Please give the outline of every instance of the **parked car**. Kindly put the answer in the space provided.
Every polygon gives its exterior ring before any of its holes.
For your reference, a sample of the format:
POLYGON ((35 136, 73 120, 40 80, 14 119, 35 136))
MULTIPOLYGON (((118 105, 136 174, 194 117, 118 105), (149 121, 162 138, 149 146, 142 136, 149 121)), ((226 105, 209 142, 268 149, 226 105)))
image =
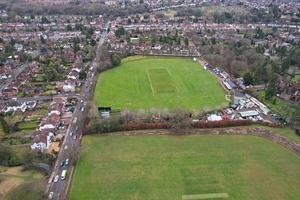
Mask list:
POLYGON ((73 138, 75 141, 77 138, 77 136, 75 134, 73 138))

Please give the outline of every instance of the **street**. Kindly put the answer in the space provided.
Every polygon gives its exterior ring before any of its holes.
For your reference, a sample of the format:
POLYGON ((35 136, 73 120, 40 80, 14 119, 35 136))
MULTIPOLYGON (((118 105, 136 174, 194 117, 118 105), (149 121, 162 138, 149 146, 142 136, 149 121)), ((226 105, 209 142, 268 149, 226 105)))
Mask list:
POLYGON ((82 136, 82 128, 85 120, 87 107, 87 102, 91 95, 91 90, 94 83, 95 85, 95 77, 98 59, 100 54, 100 47, 104 42, 106 38, 107 34, 106 29, 107 31, 108 22, 105 29, 101 34, 99 39, 95 57, 91 65, 87 74, 87 78, 84 84, 81 89, 80 95, 77 96, 78 101, 74 112, 72 118, 71 122, 66 132, 65 137, 60 149, 52 174, 49 179, 48 199, 56 199, 54 200, 63 199, 67 199, 68 194, 68 183, 70 180, 70 174, 73 167, 72 164, 72 158, 73 152, 79 152, 80 145, 80 141, 82 136), (66 178, 62 181, 61 175, 63 170, 67 170, 66 178), (59 182, 53 182, 53 178, 57 175, 59 176, 59 182), (65 163, 66 159, 69 159, 69 163, 67 166, 65 163), (63 165, 60 163, 64 163, 63 165))

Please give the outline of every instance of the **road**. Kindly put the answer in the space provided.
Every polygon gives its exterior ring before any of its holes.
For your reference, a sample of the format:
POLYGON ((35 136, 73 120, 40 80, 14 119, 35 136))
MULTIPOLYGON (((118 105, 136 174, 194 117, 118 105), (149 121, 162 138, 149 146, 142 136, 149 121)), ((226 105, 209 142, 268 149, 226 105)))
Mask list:
MULTIPOLYGON (((49 179, 48 196, 51 192, 53 195, 52 199, 59 200, 63 199, 67 199, 68 182, 71 180, 70 172, 72 168, 72 155, 73 155, 79 152, 80 144, 80 140, 82 136, 82 129, 85 117, 86 117, 86 112, 85 112, 87 104, 86 102, 89 100, 93 86, 96 82, 95 77, 98 62, 100 54, 100 48, 106 39, 107 35, 107 31, 103 31, 99 38, 95 59, 91 63, 89 70, 87 74, 87 78, 84 84, 81 89, 80 95, 76 97, 79 99, 73 114, 71 122, 68 128, 62 145, 55 164, 52 174, 49 179), (67 177, 63 180, 61 179, 61 175, 63 170, 67 170, 67 177), (61 166, 61 163, 65 162, 66 159, 70 159, 70 164, 61 166), (53 180, 55 176, 59 176, 58 182, 54 182, 53 180)), ((107 30, 109 22, 104 29, 107 30)))
POLYGON ((11 101, 25 102, 32 101, 44 101, 51 100, 56 97, 60 97, 73 98, 79 98, 80 96, 80 94, 72 93, 68 94, 61 94, 50 96, 42 96, 26 97, 10 97, 3 100, 3 102, 7 103, 11 101))
POLYGON ((1 94, 3 90, 11 84, 14 79, 14 77, 18 77, 21 72, 23 72, 26 67, 26 65, 23 65, 21 66, 16 69, 15 70, 13 73, 12 77, 7 79, 1 86, 0 84, 0 94, 1 94))

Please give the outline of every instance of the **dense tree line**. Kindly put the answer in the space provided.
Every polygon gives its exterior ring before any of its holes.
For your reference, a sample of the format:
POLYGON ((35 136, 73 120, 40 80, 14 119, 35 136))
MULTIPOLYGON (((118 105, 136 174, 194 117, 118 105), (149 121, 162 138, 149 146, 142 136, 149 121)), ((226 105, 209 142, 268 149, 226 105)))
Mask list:
POLYGON ((29 15, 33 14, 38 15, 99 15, 115 17, 118 16, 127 16, 133 14, 145 13, 148 12, 148 7, 144 4, 140 4, 129 7, 123 8, 114 8, 108 7, 102 4, 90 3, 92 4, 86 3, 84 7, 80 4, 57 5, 45 6, 36 4, 34 5, 28 5, 21 3, 14 3, 8 10, 12 12, 17 13, 20 15, 29 15))
POLYGON ((21 164, 21 160, 20 159, 17 155, 15 151, 13 149, 6 145, 0 144, 0 165, 5 166, 16 166, 21 164))

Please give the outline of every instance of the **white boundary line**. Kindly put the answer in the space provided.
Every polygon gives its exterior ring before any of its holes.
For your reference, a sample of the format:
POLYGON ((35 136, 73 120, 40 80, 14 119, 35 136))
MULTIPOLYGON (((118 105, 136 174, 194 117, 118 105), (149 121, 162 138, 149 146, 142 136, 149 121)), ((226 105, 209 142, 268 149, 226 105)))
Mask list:
POLYGON ((182 200, 199 200, 206 199, 227 198, 229 197, 228 193, 209 193, 205 194, 200 194, 184 195, 182 196, 182 200))
POLYGON ((148 69, 146 69, 146 71, 150 85, 152 92, 153 96, 155 96, 155 92, 153 87, 150 75, 148 69))

